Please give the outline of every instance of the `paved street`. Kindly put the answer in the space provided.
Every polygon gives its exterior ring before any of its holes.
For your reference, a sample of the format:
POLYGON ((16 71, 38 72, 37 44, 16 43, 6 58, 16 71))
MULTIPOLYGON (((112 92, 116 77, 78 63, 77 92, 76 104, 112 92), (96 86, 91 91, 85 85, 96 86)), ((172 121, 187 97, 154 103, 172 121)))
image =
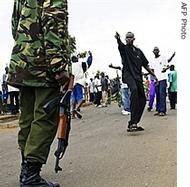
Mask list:
MULTIPOLYGON (((64 157, 59 163, 63 167, 63 171, 56 174, 54 172, 54 166, 55 160, 53 155, 57 141, 55 140, 51 150, 50 156, 47 165, 43 167, 42 176, 50 180, 59 181, 61 187, 176 187, 176 111, 174 110, 168 110, 168 115, 163 117, 153 116, 154 112, 149 112, 145 111, 141 123, 145 130, 144 132, 128 133, 126 131, 127 122, 129 117, 121 115, 121 109, 114 104, 106 108, 98 108, 91 106, 82 108, 83 118, 82 120, 73 119, 72 126, 69 142, 69 146, 64 157)), ((18 181, 20 158, 17 142, 17 136, 18 128, 0 128, 0 187, 19 187, 18 181)))

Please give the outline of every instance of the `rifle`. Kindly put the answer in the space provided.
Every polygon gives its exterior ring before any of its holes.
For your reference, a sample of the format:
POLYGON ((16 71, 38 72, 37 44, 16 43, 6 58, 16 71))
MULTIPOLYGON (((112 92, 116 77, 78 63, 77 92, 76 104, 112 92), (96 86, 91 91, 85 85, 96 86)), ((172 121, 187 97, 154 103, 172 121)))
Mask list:
MULTIPOLYGON (((67 85, 67 89, 65 89, 62 93, 44 105, 43 108, 44 109, 46 113, 48 113, 54 108, 57 106, 59 106, 59 120, 57 134, 58 143, 57 148, 54 154, 56 158, 55 168, 55 172, 62 171, 62 169, 59 165, 59 160, 63 157, 65 152, 68 145, 68 141, 71 123, 70 101, 73 85, 74 77, 75 76, 71 76, 71 77, 68 84, 67 85)), ((79 111, 75 111, 76 113, 79 111)))

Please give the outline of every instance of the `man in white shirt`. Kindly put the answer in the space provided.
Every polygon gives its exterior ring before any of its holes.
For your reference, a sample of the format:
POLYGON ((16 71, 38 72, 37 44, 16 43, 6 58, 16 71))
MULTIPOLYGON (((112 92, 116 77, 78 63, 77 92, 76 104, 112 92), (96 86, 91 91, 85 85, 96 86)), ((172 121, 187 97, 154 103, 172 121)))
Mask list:
POLYGON ((88 85, 89 95, 89 102, 94 102, 94 93, 95 87, 93 78, 90 78, 90 81, 88 85))
POLYGON ((2 85, 2 91, 3 97, 2 98, 4 105, 6 105, 7 108, 8 93, 8 87, 7 83, 8 75, 8 68, 6 65, 5 70, 5 74, 4 72, 3 76, 2 80, 3 78, 2 85))
POLYGON ((102 95, 102 88, 101 81, 99 73, 97 73, 95 77, 94 83, 95 87, 96 98, 95 105, 96 103, 96 107, 102 107, 101 103, 102 95))
POLYGON ((19 89, 11 86, 9 84, 8 86, 8 92, 10 100, 10 108, 11 114, 18 114, 19 112, 19 89))
MULTIPOLYGON (((80 110, 80 108, 83 102, 84 88, 86 82, 85 73, 90 66, 91 66, 93 58, 92 55, 92 54, 89 50, 88 55, 88 57, 86 62, 83 62, 79 61, 80 57, 79 55, 77 56, 73 56, 71 60, 72 62, 72 73, 74 76, 74 86, 72 94, 72 107, 71 107, 73 111, 81 111, 80 110)), ((73 118, 75 118, 74 112, 73 113, 73 118)))
POLYGON ((170 62, 175 55, 175 52, 169 60, 168 60, 163 56, 159 54, 160 52, 159 48, 158 47, 154 47, 153 52, 155 57, 154 58, 151 62, 150 64, 150 68, 153 69, 156 76, 158 80, 158 84, 156 86, 156 109, 157 113, 155 113, 155 115, 164 116, 166 115, 166 110, 167 112, 166 105, 166 99, 167 93, 166 95, 167 83, 167 76, 168 76, 165 70, 168 66, 168 62, 170 62))
POLYGON ((3 74, 3 81, 2 85, 3 95, 3 101, 6 108, 5 110, 7 110, 11 112, 11 114, 15 114, 19 113, 19 89, 14 87, 7 84, 8 74, 9 68, 7 67, 5 67, 5 74, 3 74), (8 106, 7 107, 8 96, 10 101, 10 102, 8 106))

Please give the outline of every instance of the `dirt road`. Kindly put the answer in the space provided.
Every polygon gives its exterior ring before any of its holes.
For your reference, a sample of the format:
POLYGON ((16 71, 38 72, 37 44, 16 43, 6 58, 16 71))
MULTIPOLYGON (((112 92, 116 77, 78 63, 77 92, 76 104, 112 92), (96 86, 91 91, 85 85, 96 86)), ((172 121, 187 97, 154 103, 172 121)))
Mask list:
MULTIPOLYGON (((149 112, 145 111, 142 119, 141 124, 145 129, 145 131, 131 134, 126 132, 127 123, 129 116, 122 116, 116 103, 106 108, 97 108, 93 106, 82 108, 83 120, 73 120, 68 149, 65 156, 59 164, 63 167, 63 171, 57 174, 54 173, 54 158, 53 154, 56 144, 56 139, 54 142, 47 165, 43 167, 42 176, 50 180, 59 181, 61 187, 176 187, 176 111, 169 110, 167 116, 163 117, 159 117, 153 116, 154 112, 149 112)), ((0 187, 19 187, 18 179, 20 160, 20 156, 17 147, 17 136, 18 128, 0 129, 0 187)))

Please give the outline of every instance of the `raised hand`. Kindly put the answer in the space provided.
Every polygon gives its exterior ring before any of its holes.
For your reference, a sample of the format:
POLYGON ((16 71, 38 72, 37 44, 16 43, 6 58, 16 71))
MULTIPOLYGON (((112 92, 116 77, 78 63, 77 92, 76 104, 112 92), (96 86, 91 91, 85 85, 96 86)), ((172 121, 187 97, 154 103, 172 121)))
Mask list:
POLYGON ((115 37, 116 39, 120 39, 120 36, 118 32, 116 32, 115 37))
POLYGON ((110 64, 109 65, 108 67, 113 67, 112 63, 110 64))
POLYGON ((174 52, 170 58, 168 59, 168 63, 172 60, 176 53, 174 52))

